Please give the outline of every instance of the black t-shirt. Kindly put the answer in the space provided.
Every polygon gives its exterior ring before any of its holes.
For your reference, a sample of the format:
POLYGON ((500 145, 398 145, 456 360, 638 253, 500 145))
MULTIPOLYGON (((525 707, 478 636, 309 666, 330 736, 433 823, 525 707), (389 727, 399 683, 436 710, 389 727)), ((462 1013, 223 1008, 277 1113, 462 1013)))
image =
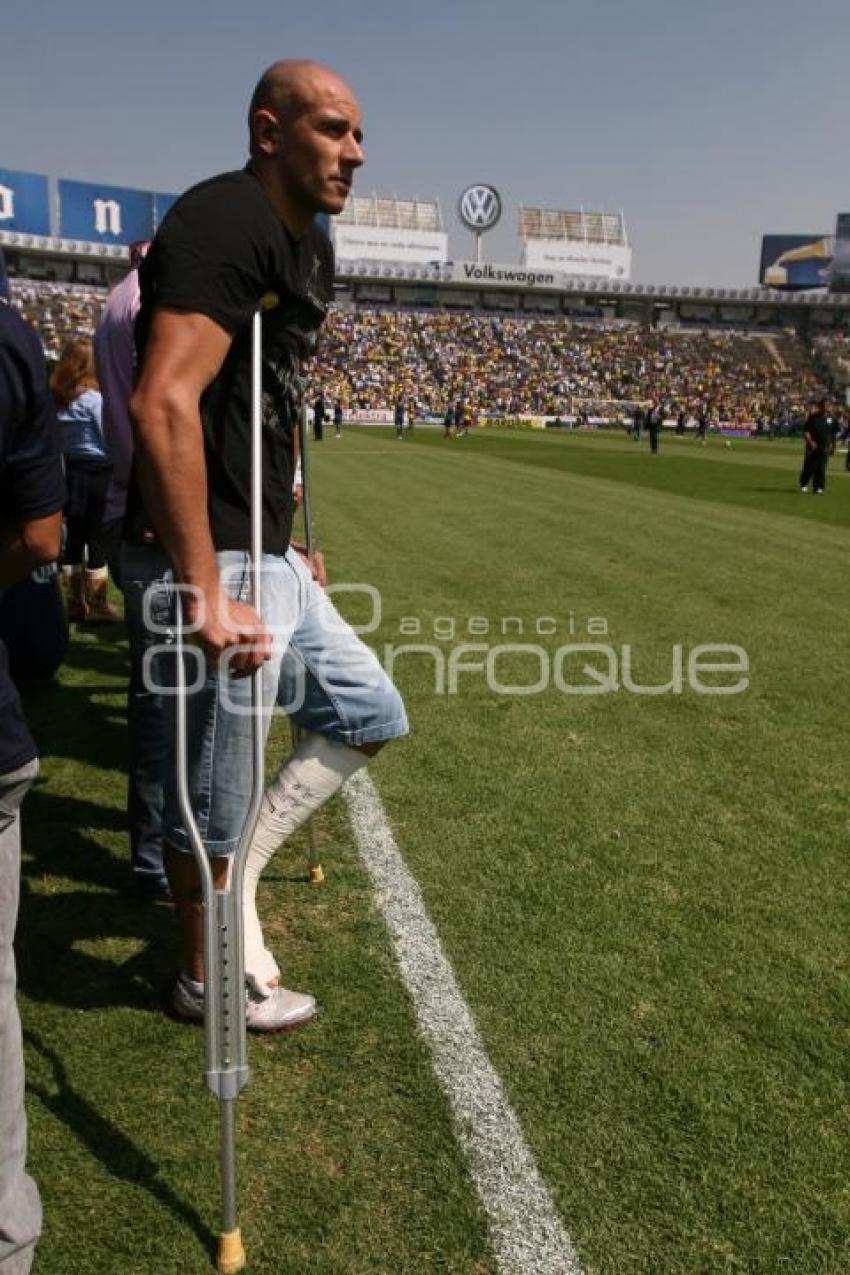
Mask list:
POLYGON ((832 439, 832 426, 829 418, 821 413, 813 412, 807 419, 805 427, 807 433, 813 438, 817 449, 828 449, 832 439))
MULTIPOLYGON (((318 330, 333 298, 334 257, 328 236, 314 223, 298 241, 289 234, 256 177, 248 169, 217 176, 191 189, 171 208, 140 269, 141 308, 137 325, 137 343, 142 358, 154 308, 171 307, 205 314, 231 334, 233 341, 220 371, 200 400, 208 478, 208 510, 213 541, 217 550, 250 548, 250 439, 252 315, 263 301, 263 551, 282 555, 288 546, 292 520, 293 444, 302 391, 298 374, 303 360, 315 351, 318 330)), ((127 536, 138 543, 146 521, 134 478, 128 501, 127 536)))
MULTIPOLYGON (((60 455, 58 424, 48 386, 44 356, 39 338, 8 305, 0 303, 0 527, 14 526, 53 514, 63 507, 66 495, 60 455)), ((7 650, 0 640, 0 774, 8 774, 29 762, 37 752, 26 725, 17 692, 9 674, 7 650)))

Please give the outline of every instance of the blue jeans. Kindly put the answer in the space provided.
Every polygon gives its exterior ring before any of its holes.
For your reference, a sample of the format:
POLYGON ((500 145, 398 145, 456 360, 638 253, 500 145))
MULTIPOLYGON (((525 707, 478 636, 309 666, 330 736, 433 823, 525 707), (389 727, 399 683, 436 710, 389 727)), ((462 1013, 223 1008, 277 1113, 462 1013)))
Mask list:
POLYGON ((128 774, 127 803, 132 872, 136 885, 142 892, 155 890, 164 880, 162 833, 165 782, 168 753, 163 696, 146 688, 143 673, 145 653, 161 639, 149 631, 144 623, 143 604, 145 589, 161 576, 166 561, 152 550, 123 544, 121 550, 118 579, 124 598, 130 657, 130 675, 127 704, 128 742, 128 774))
MULTIPOLYGON (((273 634, 273 654, 262 668, 262 711, 267 732, 276 700, 299 725, 352 746, 388 740, 408 733, 408 723, 401 698, 375 657, 339 615, 297 554, 290 548, 285 557, 264 555, 262 572, 260 610, 265 627, 273 634)), ((189 796, 201 838, 211 856, 227 856, 236 852, 249 807, 253 762, 251 679, 230 677, 225 663, 209 668, 198 647, 185 646, 186 658, 189 796)), ((160 556, 158 577, 148 590, 148 617, 158 633, 158 647, 148 646, 148 669, 164 695, 169 754, 166 762, 164 836, 169 843, 188 851, 189 843, 179 810, 172 746, 174 739, 174 624, 175 592, 172 572, 160 556)), ((245 602, 249 592, 249 554, 227 550, 217 555, 222 585, 230 597, 245 602)))

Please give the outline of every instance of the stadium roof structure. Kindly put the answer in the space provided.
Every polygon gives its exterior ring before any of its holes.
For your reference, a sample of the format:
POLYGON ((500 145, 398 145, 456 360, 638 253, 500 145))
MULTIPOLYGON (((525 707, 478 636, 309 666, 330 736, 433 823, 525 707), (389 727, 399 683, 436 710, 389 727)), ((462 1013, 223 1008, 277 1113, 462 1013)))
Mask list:
POLYGON ((543 209, 519 207, 519 236, 525 240, 569 241, 586 244, 596 244, 628 247, 628 243, 623 212, 609 213, 600 211, 543 209))
MULTIPOLYGON (((643 300, 656 303, 675 302, 778 306, 784 309, 848 309, 848 295, 830 294, 824 290, 789 292, 762 286, 740 287, 713 287, 640 283, 602 279, 598 277, 564 276, 552 290, 563 295, 579 294, 600 299, 643 300)), ((500 268, 498 274, 504 277, 487 276, 488 267, 476 267, 466 280, 458 279, 458 267, 464 263, 403 264, 389 260, 360 259, 337 263, 337 280, 354 282, 451 284, 457 288, 479 289, 490 285, 509 290, 518 288, 524 294, 540 290, 536 282, 539 272, 521 267, 500 268)), ((472 263, 465 263, 468 268, 472 272, 472 263)))
POLYGON ((109 244, 50 236, 44 236, 18 231, 0 230, 0 244, 9 247, 62 256, 83 257, 93 257, 118 261, 129 261, 129 245, 109 244))
MULTIPOLYGON (((461 291, 497 288, 527 295, 540 292, 603 302, 642 300, 649 303, 686 303, 778 308, 791 319, 792 312, 837 311, 842 323, 850 311, 850 297, 846 294, 830 293, 825 290, 789 292, 762 286, 740 287, 710 287, 639 283, 595 277, 563 276, 541 288, 539 271, 518 266, 493 268, 472 263, 452 262, 420 264, 362 258, 337 263, 337 284, 387 284, 446 285, 461 291)), ((86 262, 98 260, 118 270, 125 269, 129 259, 129 247, 0 230, 0 243, 4 248, 37 254, 43 261, 66 259, 86 262)))
POLYGON ((392 229, 403 229, 430 232, 445 230, 439 200, 401 199, 394 197, 381 197, 374 194, 370 196, 350 196, 342 212, 334 220, 340 224, 361 227, 376 227, 392 229))

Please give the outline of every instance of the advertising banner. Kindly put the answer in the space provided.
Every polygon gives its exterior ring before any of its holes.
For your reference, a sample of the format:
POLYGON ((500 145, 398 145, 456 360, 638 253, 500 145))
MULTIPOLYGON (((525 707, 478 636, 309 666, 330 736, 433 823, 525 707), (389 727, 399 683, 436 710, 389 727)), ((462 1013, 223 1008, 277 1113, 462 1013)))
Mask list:
POLYGON ((815 234, 809 235, 798 234, 794 235, 768 235, 763 237, 759 281, 762 286, 788 290, 812 289, 826 286, 829 267, 833 256, 834 240, 832 236, 815 234))
POLYGON ((0 168, 0 230, 47 236, 51 235, 48 180, 45 176, 0 168))
POLYGON ((555 270, 572 276, 595 277, 628 281, 631 273, 631 248, 623 245, 592 243, 584 244, 578 241, 562 240, 531 239, 523 243, 523 265, 532 269, 555 270))
POLYGON ((154 198, 151 192, 66 180, 59 180, 60 233, 63 238, 114 244, 129 244, 133 241, 152 238, 154 229, 154 198))
POLYGON ((512 416, 495 416, 487 414, 479 417, 478 424, 483 428, 494 428, 516 430, 545 430, 549 421, 555 418, 528 414, 512 416))
POLYGON ((337 259, 349 261, 358 259, 387 261, 402 264, 427 264, 433 262, 446 262, 448 253, 448 238, 446 233, 437 231, 423 231, 415 229, 349 225, 332 223, 332 235, 337 259))
POLYGON ((352 409, 345 409, 345 420, 349 422, 367 422, 392 423, 394 419, 394 413, 390 408, 352 409))

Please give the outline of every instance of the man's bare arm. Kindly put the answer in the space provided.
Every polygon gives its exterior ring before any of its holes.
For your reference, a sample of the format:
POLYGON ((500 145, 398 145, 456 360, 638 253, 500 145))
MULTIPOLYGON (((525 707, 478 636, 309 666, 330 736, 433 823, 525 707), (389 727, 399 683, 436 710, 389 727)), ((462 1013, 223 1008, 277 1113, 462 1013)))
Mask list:
POLYGON ((270 645, 256 612, 247 605, 231 601, 221 592, 217 562, 208 518, 207 477, 200 410, 200 397, 219 371, 231 345, 231 336, 210 318, 198 313, 161 309, 154 313, 141 375, 129 407, 135 431, 137 469, 145 506, 180 581, 195 586, 202 601, 197 607, 186 599, 187 616, 199 625, 198 636, 214 657, 233 644, 248 644, 256 649, 233 659, 233 670, 248 674, 268 657, 270 645))
POLYGON ((232 341, 227 331, 204 315, 164 309, 155 311, 141 375, 129 406, 135 429, 137 468, 145 506, 180 579, 205 589, 218 586, 218 572, 207 512, 207 478, 199 403, 203 393, 218 373, 232 341))

